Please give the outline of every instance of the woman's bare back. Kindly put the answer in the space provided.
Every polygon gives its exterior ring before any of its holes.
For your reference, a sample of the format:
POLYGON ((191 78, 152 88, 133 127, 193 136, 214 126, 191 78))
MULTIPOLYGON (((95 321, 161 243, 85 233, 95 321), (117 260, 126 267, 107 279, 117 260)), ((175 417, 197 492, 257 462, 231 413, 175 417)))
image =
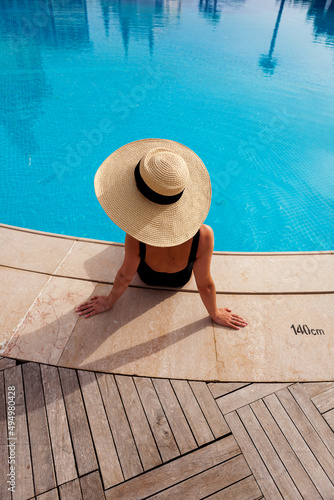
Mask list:
POLYGON ((179 272, 187 266, 192 243, 193 237, 191 239, 179 245, 171 247, 157 247, 146 245, 146 251, 145 262, 151 269, 158 272, 173 273, 179 272))

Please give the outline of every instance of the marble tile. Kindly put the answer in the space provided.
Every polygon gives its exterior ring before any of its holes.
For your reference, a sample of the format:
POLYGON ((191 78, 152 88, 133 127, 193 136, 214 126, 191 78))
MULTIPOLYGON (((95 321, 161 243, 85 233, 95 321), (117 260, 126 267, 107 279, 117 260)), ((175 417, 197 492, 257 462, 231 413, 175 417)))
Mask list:
POLYGON ((81 241, 77 241, 69 254, 68 254, 55 274, 69 277, 80 278, 110 283, 114 281, 115 276, 123 261, 124 255, 124 245, 112 245, 96 243, 81 241))
POLYGON ((13 334, 16 327, 23 318, 25 314, 36 298, 44 285, 48 281, 48 276, 36 273, 2 267, 0 267, 0 292, 1 302, 4 306, 0 319, 0 353, 3 354, 3 351, 13 334))
POLYGON ((334 259, 334 254, 325 254, 317 254, 279 255, 235 255, 213 254, 211 271, 215 282, 217 291, 224 291, 232 293, 268 293, 333 291, 334 259))
POLYGON ((74 308, 89 297, 94 289, 95 284, 87 281, 56 277, 51 277, 45 286, 24 320, 7 346, 4 352, 5 356, 44 363, 56 364, 65 346, 78 318, 74 308))
POLYGON ((52 274, 73 245, 74 240, 66 239, 18 230, 0 227, 0 245, 1 265, 16 267, 16 268, 42 272, 52 274))
POLYGON ((239 382, 279 382, 302 381, 327 381, 334 380, 334 321, 333 294, 307 294, 305 295, 226 295, 218 300, 221 307, 228 307, 241 316, 248 322, 248 326, 239 330, 233 330, 215 324, 214 328, 217 349, 218 373, 220 381, 239 382), (299 325, 315 330, 322 329, 325 334, 295 334, 292 325, 297 329, 299 325))
MULTIPOLYGON (((167 291, 128 289, 111 311, 88 318, 80 317, 58 363, 62 366, 101 371, 144 376, 216 380, 216 361, 212 322, 207 314, 198 294, 167 291)), ((106 295, 111 287, 107 285, 98 285, 94 291, 94 295, 106 295)))

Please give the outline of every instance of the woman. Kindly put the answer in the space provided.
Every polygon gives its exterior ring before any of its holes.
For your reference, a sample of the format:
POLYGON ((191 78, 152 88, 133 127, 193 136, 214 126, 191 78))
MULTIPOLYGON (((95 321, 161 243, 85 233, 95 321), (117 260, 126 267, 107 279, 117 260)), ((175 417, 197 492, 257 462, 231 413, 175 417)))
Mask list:
POLYGON ((95 177, 95 190, 98 200, 109 217, 122 229, 126 232, 124 261, 116 276, 111 292, 108 296, 94 296, 75 310, 86 318, 110 309, 127 289, 136 272, 142 280, 149 285, 174 288, 185 285, 189 280, 193 271, 200 296, 211 318, 218 324, 236 329, 248 325, 241 317, 232 313, 230 308, 217 308, 215 287, 210 271, 210 267, 214 244, 214 237, 212 229, 203 223, 209 211, 211 199, 211 186, 208 171, 198 156, 187 147, 174 141, 158 139, 144 139, 127 144, 110 155, 99 168, 95 177))

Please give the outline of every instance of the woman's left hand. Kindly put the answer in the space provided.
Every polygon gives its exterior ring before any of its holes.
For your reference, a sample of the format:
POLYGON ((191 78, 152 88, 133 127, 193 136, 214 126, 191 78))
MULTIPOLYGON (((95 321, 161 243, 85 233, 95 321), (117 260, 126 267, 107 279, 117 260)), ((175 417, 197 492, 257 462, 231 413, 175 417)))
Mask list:
POLYGON ((109 301, 107 296, 94 296, 76 308, 76 312, 80 315, 85 315, 85 318, 87 318, 100 313, 110 310, 111 308, 109 301))
POLYGON ((234 329, 239 330, 241 326, 242 327, 243 327, 247 326, 247 322, 241 317, 235 314, 230 313, 232 310, 228 308, 219 308, 216 316, 212 317, 215 323, 219 324, 223 326, 227 326, 234 329))

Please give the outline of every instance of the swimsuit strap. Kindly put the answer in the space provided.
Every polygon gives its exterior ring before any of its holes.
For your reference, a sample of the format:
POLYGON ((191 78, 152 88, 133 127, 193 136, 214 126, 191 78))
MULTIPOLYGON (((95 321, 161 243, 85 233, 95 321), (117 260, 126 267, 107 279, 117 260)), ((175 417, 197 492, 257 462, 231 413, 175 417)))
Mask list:
POLYGON ((188 265, 191 263, 195 262, 196 258, 197 251, 198 247, 200 232, 200 230, 198 230, 198 231, 193 238, 193 240, 190 252, 188 263, 188 265))
POLYGON ((139 242, 140 246, 140 256, 143 261, 145 260, 146 251, 146 247, 145 243, 139 242))

